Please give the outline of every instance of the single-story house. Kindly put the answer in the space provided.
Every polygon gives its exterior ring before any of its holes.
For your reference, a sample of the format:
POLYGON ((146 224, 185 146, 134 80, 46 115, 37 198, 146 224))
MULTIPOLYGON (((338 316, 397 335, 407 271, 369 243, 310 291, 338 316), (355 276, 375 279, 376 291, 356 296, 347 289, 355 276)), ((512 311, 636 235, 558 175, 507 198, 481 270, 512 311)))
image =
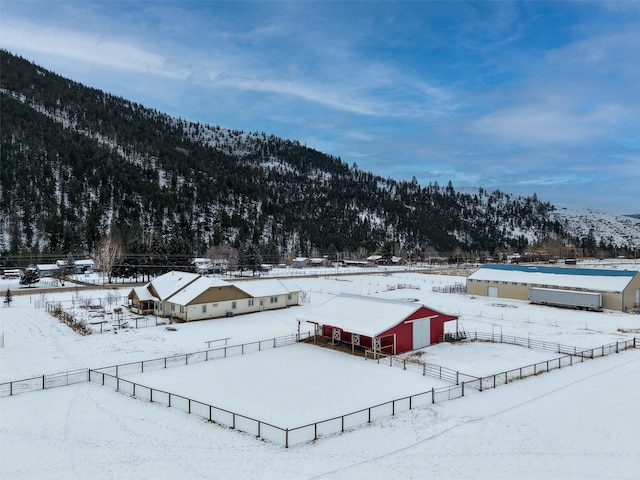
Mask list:
POLYGON ((53 277, 60 273, 60 267, 56 264, 36 264, 36 268, 40 277, 53 277))
POLYGON ((314 324, 318 334, 330 338, 332 342, 338 342, 371 350, 376 353, 399 354, 441 342, 444 338, 444 326, 446 322, 457 320, 456 316, 446 314, 421 304, 356 295, 340 294, 311 310, 300 315, 297 320, 314 324))
POLYGON ((75 261, 75 268, 77 273, 93 273, 94 269, 94 260, 90 259, 81 259, 75 261))
POLYGON ((295 284, 275 279, 261 280, 253 280, 232 283, 216 278, 211 278, 192 273, 173 271, 159 277, 142 287, 133 288, 128 297, 132 312, 143 314, 150 313, 164 317, 169 317, 187 321, 207 319, 281 308, 298 305, 300 290, 295 284))
POLYGON ((640 272, 636 270, 620 270, 593 268, 580 268, 533 265, 520 265, 488 264, 483 266, 466 279, 467 293, 473 295, 525 300, 544 295, 552 299, 548 302, 538 302, 566 306, 580 306, 580 296, 584 297, 584 304, 591 302, 594 295, 599 296, 601 308, 623 311, 640 306, 640 272))
POLYGON ((295 257, 290 265, 294 268, 303 268, 311 266, 312 263, 310 258, 306 257, 295 257))

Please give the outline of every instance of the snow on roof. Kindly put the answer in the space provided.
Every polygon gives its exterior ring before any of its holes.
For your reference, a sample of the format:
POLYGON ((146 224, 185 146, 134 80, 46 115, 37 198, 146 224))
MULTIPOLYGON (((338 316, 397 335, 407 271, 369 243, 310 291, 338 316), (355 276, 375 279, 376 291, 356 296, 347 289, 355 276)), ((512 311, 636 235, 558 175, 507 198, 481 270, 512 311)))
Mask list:
POLYGON ((144 287, 135 287, 134 286, 133 291, 138 299, 141 301, 146 301, 157 300, 157 298, 153 296, 146 286, 142 286, 144 287))
POLYGON ((166 300, 166 299, 192 282, 201 277, 200 274, 177 271, 171 271, 155 279, 147 285, 152 285, 157 293, 160 300, 166 300))
POLYGON ((636 271, 575 268, 559 267, 549 267, 533 265, 512 265, 486 264, 467 278, 478 281, 499 281, 579 288, 598 291, 605 291, 618 292, 623 291, 638 272, 636 271))
POLYGON ((38 270, 55 270, 59 269, 59 266, 56 264, 37 264, 36 266, 38 270))
POLYGON ((251 296, 255 298, 264 297, 275 295, 285 295, 294 292, 300 291, 300 289, 294 284, 290 282, 286 283, 277 279, 270 279, 266 280, 253 280, 233 283, 233 285, 251 296))
POLYGON ((190 283, 170 297, 166 300, 172 303, 185 306, 207 290, 212 287, 217 287, 224 286, 228 287, 233 285, 221 279, 205 277, 201 277, 190 283))
POLYGON ((94 261, 91 259, 82 259, 80 260, 76 260, 75 263, 77 265, 94 265, 94 261))
POLYGON ((307 312, 297 318, 298 320, 336 327, 349 332, 367 336, 372 338, 394 326, 421 308, 422 304, 411 303, 356 295, 341 294, 332 298, 314 309, 307 312))

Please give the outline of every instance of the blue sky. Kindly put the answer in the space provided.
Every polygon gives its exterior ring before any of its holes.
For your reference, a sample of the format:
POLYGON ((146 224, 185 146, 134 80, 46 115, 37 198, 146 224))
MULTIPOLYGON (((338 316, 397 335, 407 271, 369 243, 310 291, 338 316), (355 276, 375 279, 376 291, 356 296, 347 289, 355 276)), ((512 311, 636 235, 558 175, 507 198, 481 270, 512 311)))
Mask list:
POLYGON ((3 0, 0 6, 0 46, 62 75, 181 118, 240 130, 264 132, 300 142, 382 176, 445 185, 450 180, 458 191, 467 187, 497 188, 517 195, 536 195, 555 204, 571 203, 617 213, 640 213, 640 1, 590 2, 311 2, 271 2, 21 1, 3 0))

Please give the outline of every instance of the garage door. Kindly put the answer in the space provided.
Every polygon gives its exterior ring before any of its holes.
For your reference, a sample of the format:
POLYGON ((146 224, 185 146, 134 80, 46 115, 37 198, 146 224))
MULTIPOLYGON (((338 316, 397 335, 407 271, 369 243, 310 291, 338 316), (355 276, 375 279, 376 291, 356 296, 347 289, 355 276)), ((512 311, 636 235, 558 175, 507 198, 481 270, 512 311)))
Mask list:
POLYGON ((487 296, 489 297, 493 297, 497 298, 498 296, 498 287, 496 286, 490 286, 488 287, 487 296))
POLYGON ((430 319, 423 319, 423 320, 412 321, 413 331, 413 350, 425 347, 430 345, 430 319))

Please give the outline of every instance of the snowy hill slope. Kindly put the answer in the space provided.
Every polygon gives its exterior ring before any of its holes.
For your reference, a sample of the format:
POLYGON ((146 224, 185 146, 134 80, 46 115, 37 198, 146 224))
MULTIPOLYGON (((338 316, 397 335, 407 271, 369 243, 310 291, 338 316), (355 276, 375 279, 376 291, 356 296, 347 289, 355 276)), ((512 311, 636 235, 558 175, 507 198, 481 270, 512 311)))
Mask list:
POLYGON ((593 209, 567 204, 556 205, 557 210, 549 214, 554 217, 563 225, 570 236, 581 239, 587 237, 591 229, 598 245, 603 244, 621 248, 640 249, 640 219, 627 216, 617 215, 593 209))

